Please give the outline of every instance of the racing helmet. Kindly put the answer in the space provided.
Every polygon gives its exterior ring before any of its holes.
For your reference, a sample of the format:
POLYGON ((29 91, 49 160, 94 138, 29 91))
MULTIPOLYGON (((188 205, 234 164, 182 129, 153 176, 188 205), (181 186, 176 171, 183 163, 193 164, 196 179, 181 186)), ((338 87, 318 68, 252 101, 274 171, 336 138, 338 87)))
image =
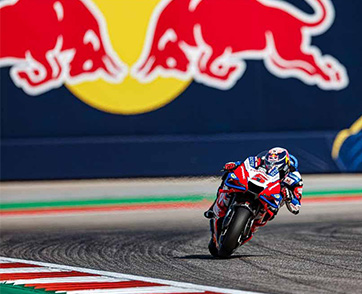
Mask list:
POLYGON ((290 164, 290 157, 289 153, 286 149, 278 147, 277 147, 270 149, 265 155, 264 161, 266 169, 269 170, 275 167, 277 167, 279 171, 279 172, 283 172, 285 174, 289 170, 290 164))

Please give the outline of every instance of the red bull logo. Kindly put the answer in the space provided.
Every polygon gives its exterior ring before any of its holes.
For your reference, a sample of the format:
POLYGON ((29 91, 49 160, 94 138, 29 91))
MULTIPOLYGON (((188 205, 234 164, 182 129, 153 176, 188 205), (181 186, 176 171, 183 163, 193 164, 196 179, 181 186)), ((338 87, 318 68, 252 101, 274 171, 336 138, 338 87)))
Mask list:
POLYGON ((245 73, 248 60, 262 60, 270 73, 281 78, 295 78, 309 85, 315 85, 324 90, 339 90, 348 86, 349 81, 346 69, 336 58, 325 54, 317 47, 311 45, 312 37, 323 34, 334 23, 335 15, 331 0, 305 0, 316 12, 310 16, 284 1, 266 0, 124 0, 113 1, 93 0, 50 0, 44 1, 22 0, 1 0, 0 5, 2 31, 1 36, 0 67, 10 67, 10 76, 16 85, 30 95, 38 95, 64 85, 78 98, 97 109, 118 114, 137 114, 151 111, 162 107, 178 97, 193 80, 213 88, 222 89, 231 89, 245 73))
POLYGON ((132 75, 143 83, 147 83, 160 76, 165 77, 174 77, 185 80, 192 78, 197 81, 211 87, 222 89, 230 89, 243 75, 246 69, 246 60, 253 59, 263 60, 266 67, 271 73, 281 78, 296 78, 309 85, 316 85, 323 90, 337 90, 345 88, 349 82, 345 67, 336 59, 329 55, 323 55, 318 47, 311 45, 311 38, 325 32, 331 25, 335 19, 334 8, 329 0, 305 0, 315 11, 314 15, 307 15, 291 5, 282 1, 262 0, 163 0, 152 15, 143 54, 132 70, 132 75))
POLYGON ((276 154, 270 154, 268 158, 270 161, 278 161, 279 160, 279 156, 276 154))
POLYGON ((109 40, 106 23, 101 13, 91 0, 50 0, 44 1, 22 0, 5 0, 0 3, 2 27, 2 41, 0 55, 0 66, 12 66, 10 74, 15 84, 30 95, 37 95, 61 86, 65 83, 74 84, 86 81, 92 81, 100 78, 112 83, 120 83, 127 74, 127 68, 114 52, 109 40))

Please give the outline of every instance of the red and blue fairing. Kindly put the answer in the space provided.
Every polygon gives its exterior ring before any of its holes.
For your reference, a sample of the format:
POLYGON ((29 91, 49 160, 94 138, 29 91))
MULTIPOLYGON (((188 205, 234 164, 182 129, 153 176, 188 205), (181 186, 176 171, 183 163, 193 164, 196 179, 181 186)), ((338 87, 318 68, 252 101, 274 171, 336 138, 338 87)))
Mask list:
POLYGON ((229 192, 251 192, 259 199, 266 211, 272 216, 277 212, 282 201, 280 179, 279 173, 277 168, 274 168, 268 171, 262 168, 256 168, 255 157, 250 157, 240 165, 232 172, 228 174, 225 181, 225 185, 229 188, 229 192))

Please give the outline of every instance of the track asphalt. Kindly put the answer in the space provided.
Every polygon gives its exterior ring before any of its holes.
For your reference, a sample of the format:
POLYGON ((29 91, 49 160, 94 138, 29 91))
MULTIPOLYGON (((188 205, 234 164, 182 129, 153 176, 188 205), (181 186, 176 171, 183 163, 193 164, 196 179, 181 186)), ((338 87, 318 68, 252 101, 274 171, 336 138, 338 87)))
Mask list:
MULTIPOLYGON (((217 287, 271 293, 362 293, 362 202, 359 196, 347 202, 338 197, 355 196, 355 191, 350 193, 334 194, 333 201, 305 201, 300 214, 296 217, 282 208, 276 219, 258 231, 250 242, 237 250, 231 259, 225 260, 212 259, 207 248, 209 238, 208 221, 201 216, 208 203, 201 202, 191 207, 170 207, 166 209, 97 211, 85 213, 73 212, 58 214, 20 215, 1 215, 0 256, 53 263, 142 276, 217 287)), ((5 201, 11 210, 13 202, 5 201)), ((34 202, 51 200, 45 197, 34 202)))
POLYGON ((22 221, 31 222, 39 225, 24 229, 27 225, 11 228, 2 226, 0 256, 27 259, 151 277, 218 287, 272 293, 361 293, 362 285, 362 213, 362 202, 312 203, 304 205, 301 215, 294 216, 283 210, 274 221, 259 230, 254 239, 239 249, 230 260, 217 260, 210 257, 207 248, 209 236, 207 220, 203 219, 200 209, 180 209, 172 211, 149 211, 101 213, 73 216, 58 216, 57 220, 52 222, 49 217, 35 217, 22 221))

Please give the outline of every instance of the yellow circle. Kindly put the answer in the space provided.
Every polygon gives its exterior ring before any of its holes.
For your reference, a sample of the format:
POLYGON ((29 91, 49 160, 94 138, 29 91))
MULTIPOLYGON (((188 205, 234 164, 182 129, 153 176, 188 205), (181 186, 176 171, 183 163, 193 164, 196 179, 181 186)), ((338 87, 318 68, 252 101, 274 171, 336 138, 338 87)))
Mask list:
MULTIPOLYGON (((129 75, 119 84, 113 84, 101 79, 94 81, 83 82, 75 85, 65 85, 69 90, 82 101, 100 110, 111 113, 128 115, 149 112, 160 108, 174 100, 181 93, 187 88, 191 81, 183 81, 173 78, 164 78, 160 77, 149 83, 141 83, 129 75)), ((111 43, 114 50, 122 61, 129 66, 129 72, 131 68, 137 61, 142 52, 150 19, 153 12, 160 0, 119 0, 115 1, 109 0, 92 0, 102 13, 107 23, 107 27, 111 43)))

